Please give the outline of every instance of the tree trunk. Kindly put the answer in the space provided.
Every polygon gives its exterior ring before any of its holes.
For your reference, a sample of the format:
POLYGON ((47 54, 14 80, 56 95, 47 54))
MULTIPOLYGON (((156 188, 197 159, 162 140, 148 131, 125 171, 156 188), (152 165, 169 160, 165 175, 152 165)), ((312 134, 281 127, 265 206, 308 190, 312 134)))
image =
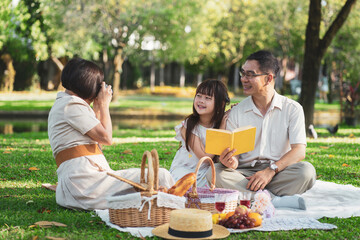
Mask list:
POLYGON ((294 69, 295 73, 295 79, 299 79, 300 65, 297 61, 295 64, 295 71, 294 69))
POLYGON ((111 62, 109 60, 108 54, 106 49, 103 49, 103 54, 102 58, 104 66, 104 78, 105 82, 109 82, 110 80, 110 76, 109 78, 111 67, 111 62))
POLYGON ((329 67, 327 71, 328 80, 329 90, 328 94, 327 95, 328 103, 331 104, 333 103, 333 83, 331 75, 331 67, 329 67))
POLYGON ((123 50, 122 48, 118 48, 117 51, 117 53, 114 59, 114 64, 115 70, 114 74, 113 87, 112 86, 113 92, 113 96, 112 101, 116 101, 118 99, 120 87, 121 76, 122 70, 122 66, 124 61, 124 57, 122 56, 123 52, 123 50))
POLYGON ((164 76, 164 72, 165 64, 163 63, 161 63, 160 66, 159 79, 160 77, 160 86, 164 86, 165 85, 164 76))
POLYGON ((57 58, 52 56, 51 58, 52 60, 57 66, 60 71, 62 71, 64 67, 64 64, 57 58))
POLYGON ((281 94, 283 94, 283 95, 287 93, 288 88, 286 80, 287 69, 288 59, 286 56, 284 56, 281 62, 282 64, 282 68, 283 76, 280 76, 279 80, 282 81, 281 84, 274 84, 278 86, 275 86, 281 89, 281 94))
POLYGON ((183 88, 185 85, 185 69, 183 64, 181 64, 180 75, 180 88, 183 88))
POLYGON ((302 89, 300 97, 300 102, 303 107, 305 116, 305 120, 306 128, 311 124, 313 124, 314 107, 317 87, 318 83, 318 75, 320 68, 321 58, 314 53, 315 56, 305 57, 303 66, 302 83, 302 89))
POLYGON ((4 134, 13 134, 14 132, 13 128, 13 124, 12 123, 8 124, 8 123, 4 125, 4 134))
POLYGON ((201 84, 203 76, 203 73, 198 73, 197 76, 197 86, 201 84))
POLYGON ((5 54, 1 56, 1 58, 4 62, 6 65, 6 69, 3 80, 4 84, 4 91, 7 92, 12 92, 13 90, 15 79, 16 72, 13 65, 13 60, 10 54, 5 54))
POLYGON ((340 72, 339 80, 340 88, 339 86, 340 104, 340 121, 343 122, 344 118, 344 113, 343 115, 344 109, 343 103, 344 99, 343 84, 343 80, 342 71, 338 71, 340 72))
POLYGON ((63 57, 63 62, 59 59, 55 57, 51 56, 51 60, 55 63, 58 68, 58 71, 53 79, 54 89, 58 90, 56 91, 63 90, 64 90, 61 83, 61 74, 65 64, 65 60, 66 61, 63 57))
POLYGON ((150 91, 153 92, 155 91, 155 64, 153 59, 151 65, 150 81, 150 91))
POLYGON ((315 96, 319 78, 319 72, 322 58, 324 55, 332 40, 345 21, 356 1, 357 0, 347 0, 335 19, 321 40, 319 36, 320 32, 321 14, 321 0, 310 0, 308 23, 306 30, 306 35, 305 48, 304 61, 302 73, 302 89, 299 101, 304 109, 306 129, 308 129, 309 125, 313 123, 314 112, 315 96))
POLYGON ((239 81, 240 83, 239 72, 239 67, 236 63, 234 70, 234 91, 235 93, 239 93, 240 92, 239 81))
POLYGON ((172 72, 171 72, 172 70, 171 63, 169 64, 170 63, 166 64, 165 69, 165 85, 168 84, 166 85, 171 85, 173 83, 172 78, 172 72))

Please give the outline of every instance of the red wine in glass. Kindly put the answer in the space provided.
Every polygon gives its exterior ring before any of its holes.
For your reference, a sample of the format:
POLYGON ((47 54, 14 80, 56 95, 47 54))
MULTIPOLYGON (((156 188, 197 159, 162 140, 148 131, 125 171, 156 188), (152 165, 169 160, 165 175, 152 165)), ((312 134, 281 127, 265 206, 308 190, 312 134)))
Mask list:
POLYGON ((243 205, 247 207, 248 208, 250 208, 251 204, 250 200, 240 200, 240 205, 243 205))
POLYGON ((225 202, 216 202, 215 205, 216 210, 220 212, 221 213, 225 208, 225 202))

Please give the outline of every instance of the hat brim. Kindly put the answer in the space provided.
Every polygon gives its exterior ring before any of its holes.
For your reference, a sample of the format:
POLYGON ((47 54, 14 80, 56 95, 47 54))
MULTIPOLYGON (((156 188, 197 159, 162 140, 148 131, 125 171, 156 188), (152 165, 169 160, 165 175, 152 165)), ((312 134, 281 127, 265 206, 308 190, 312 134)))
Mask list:
MULTIPOLYGON (((156 236, 167 239, 200 239, 198 238, 186 238, 176 237, 168 234, 169 224, 170 223, 166 223, 157 227, 152 230, 152 234, 153 234, 156 236)), ((230 235, 230 232, 224 227, 220 225, 216 224, 214 224, 213 227, 213 235, 206 238, 200 238, 203 239, 219 239, 227 237, 230 235)))

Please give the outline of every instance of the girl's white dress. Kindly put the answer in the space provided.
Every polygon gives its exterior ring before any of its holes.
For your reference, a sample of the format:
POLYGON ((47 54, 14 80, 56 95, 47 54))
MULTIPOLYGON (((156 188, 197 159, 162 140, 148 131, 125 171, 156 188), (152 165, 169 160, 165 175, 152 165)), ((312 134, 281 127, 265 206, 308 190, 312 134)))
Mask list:
MULTIPOLYGON (((121 194, 125 194, 135 192, 134 188, 128 184, 107 175, 107 171, 136 182, 140 182, 140 169, 137 168, 115 171, 111 169, 104 155, 99 155, 85 156, 71 159, 62 163, 57 170, 58 182, 56 190, 56 202, 63 207, 85 209, 108 209, 107 197, 116 193, 121 194)), ((79 145, 92 144, 98 144, 85 134, 99 123, 100 123, 91 107, 82 99, 76 96, 70 95, 64 92, 60 92, 57 96, 56 100, 49 114, 48 121, 48 132, 50 143, 54 158, 59 151, 79 145)), ((169 172, 165 169, 159 169, 159 184, 168 188, 172 186, 174 182, 169 172)))
MULTIPOLYGON (((190 148, 190 153, 186 148, 185 141, 181 135, 181 129, 184 125, 186 128, 186 121, 184 121, 175 127, 176 134, 175 139, 181 141, 181 146, 177 152, 173 160, 170 170, 170 172, 176 182, 178 180, 188 173, 195 172, 196 167, 199 160, 190 148)), ((210 166, 208 162, 204 162, 200 167, 197 177, 197 186, 201 187, 208 186, 208 183, 206 179, 206 172, 210 166)), ((200 138, 201 142, 205 147, 206 131, 207 128, 199 124, 193 129, 192 133, 200 138)))

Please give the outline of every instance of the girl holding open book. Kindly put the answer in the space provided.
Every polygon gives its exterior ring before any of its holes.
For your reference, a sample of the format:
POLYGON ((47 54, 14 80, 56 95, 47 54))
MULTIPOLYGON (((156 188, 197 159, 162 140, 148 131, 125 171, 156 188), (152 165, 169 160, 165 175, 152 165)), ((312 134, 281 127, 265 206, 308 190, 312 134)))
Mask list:
MULTIPOLYGON (((207 156, 213 159, 215 155, 205 153, 205 149, 206 129, 210 128, 225 129, 227 119, 229 112, 225 112, 225 108, 230 102, 226 86, 223 82, 211 79, 203 82, 197 87, 193 103, 193 113, 188 116, 183 122, 175 127, 176 134, 175 138, 181 142, 181 145, 177 152, 171 165, 170 172, 176 182, 178 180, 188 173, 195 172, 196 166, 200 158, 207 156)), ((206 174, 207 170, 211 166, 207 163, 203 163, 198 172, 197 179, 197 186, 202 187, 207 185, 206 174)))

